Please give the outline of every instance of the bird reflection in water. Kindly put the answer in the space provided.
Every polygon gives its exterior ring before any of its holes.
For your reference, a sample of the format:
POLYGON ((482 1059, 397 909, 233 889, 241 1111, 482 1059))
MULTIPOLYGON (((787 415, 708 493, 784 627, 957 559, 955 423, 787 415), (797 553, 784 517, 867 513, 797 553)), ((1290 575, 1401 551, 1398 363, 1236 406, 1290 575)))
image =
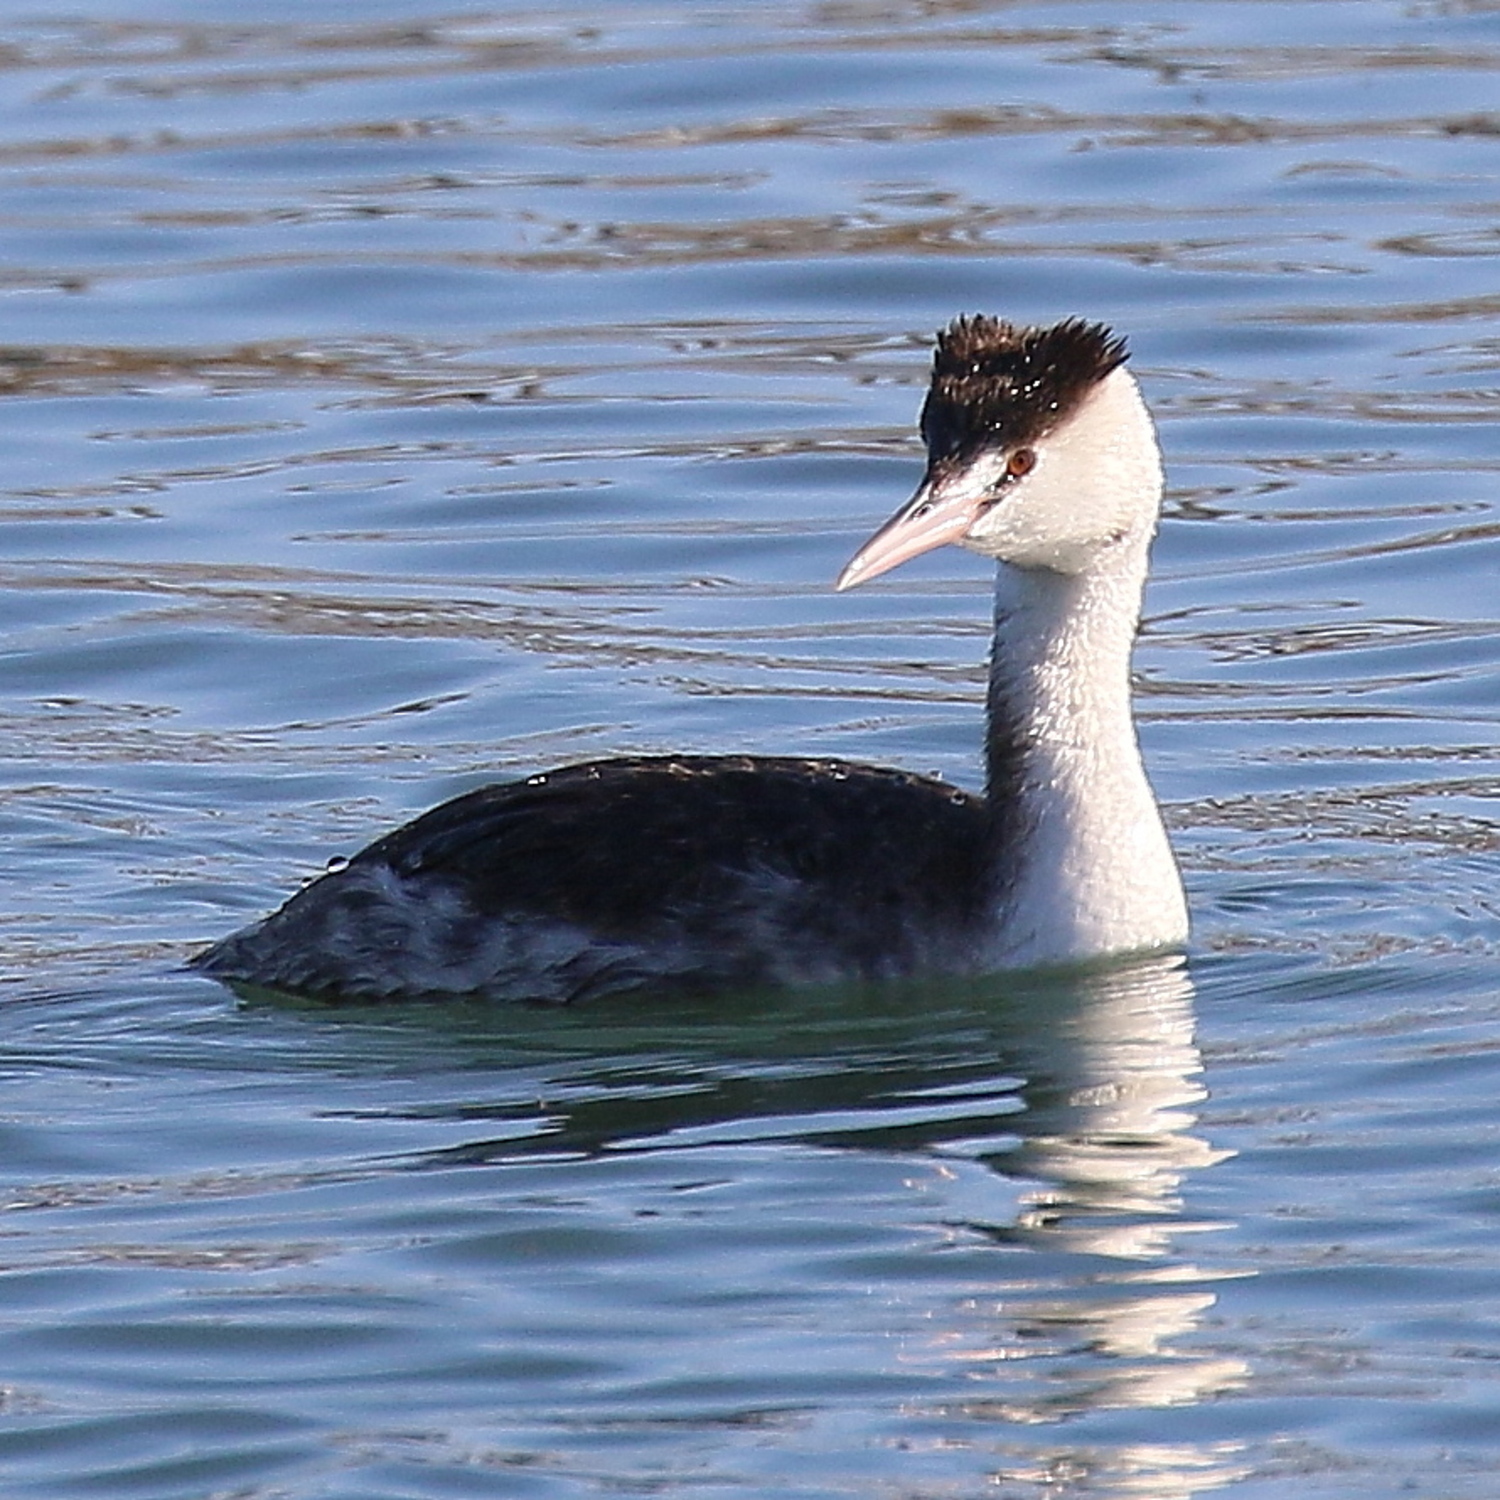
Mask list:
MULTIPOLYGON (((715 1212, 677 1193, 694 1235, 732 1264, 746 1202, 763 1204, 756 1242, 784 1245, 788 1267, 816 1276, 818 1236, 835 1226, 835 1282, 815 1285, 822 1306, 836 1297, 854 1202, 868 1204, 882 1271, 860 1285, 838 1334, 908 1380, 896 1412, 867 1417, 907 1453, 968 1451, 994 1484, 1025 1489, 1067 1482, 1095 1495, 1177 1500, 1210 1492, 1239 1477, 1235 1449, 1200 1443, 1132 1443, 1087 1441, 1091 1414, 1192 1406, 1241 1384, 1247 1367, 1209 1347, 1202 1332, 1229 1272, 1199 1268, 1181 1246, 1217 1226, 1184 1216, 1185 1182, 1228 1156, 1198 1133, 1196 1109, 1205 1096, 1187 964, 1167 955, 1079 973, 761 995, 529 1012, 494 1006, 465 1011, 447 1045, 475 1046, 485 1094, 419 1110, 462 1123, 465 1142, 409 1159, 411 1170, 605 1162, 616 1193, 632 1181, 734 1184, 736 1208, 715 1212), (827 1153, 860 1157, 871 1166, 875 1197, 839 1195, 827 1153), (779 1195, 829 1181, 829 1202, 779 1195), (905 1242, 890 1261, 888 1229, 905 1242)), ((684 1266, 669 1194, 643 1223, 666 1235, 674 1279, 684 1266)), ((652 1286, 650 1238, 631 1245, 630 1266, 652 1286)), ((425 1007, 405 1021, 430 1046, 436 1014, 425 1007)), ((378 1011, 382 1036, 401 1026, 400 1015, 378 1011)), ((753 1367, 737 1376, 757 1410, 753 1367)), ((732 1359, 716 1329, 712 1359, 732 1359)), ((656 1357, 693 1359, 673 1346, 656 1357)))
MULTIPOLYGON (((1205 1096, 1194 1030, 1192 982, 1185 963, 1174 955, 1071 979, 1048 1006, 1038 994, 1027 1009, 1046 1020, 1014 1037, 1025 1082, 1013 1143, 973 1158, 1023 1188, 1002 1222, 968 1222, 962 1230, 1027 1252, 1011 1276, 970 1286, 954 1302, 949 1325, 903 1355, 921 1364, 961 1365, 975 1388, 971 1397, 937 1403, 912 1416, 990 1428, 1049 1423, 1104 1409, 1169 1407, 1195 1403, 1240 1385, 1249 1373, 1244 1363, 1189 1343, 1218 1299, 1212 1284, 1238 1272, 1206 1272, 1178 1254, 1178 1240, 1219 1226, 1182 1217, 1184 1178, 1231 1156, 1195 1133, 1197 1106, 1205 1096)), ((1139 1495, 1145 1481, 1154 1500, 1205 1494, 1243 1476, 1232 1445, 1060 1445, 1047 1451, 1002 1440, 996 1446, 1008 1460, 995 1479, 1034 1483, 1048 1475, 1087 1482, 1090 1494, 1139 1495)), ((994 1441, 975 1431, 970 1440, 983 1447, 994 1441)))

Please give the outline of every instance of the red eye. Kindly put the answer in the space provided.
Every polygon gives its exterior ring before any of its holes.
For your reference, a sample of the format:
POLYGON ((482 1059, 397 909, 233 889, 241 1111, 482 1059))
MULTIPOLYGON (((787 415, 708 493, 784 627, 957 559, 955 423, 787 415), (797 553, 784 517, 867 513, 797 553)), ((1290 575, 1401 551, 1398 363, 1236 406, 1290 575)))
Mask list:
POLYGON ((1013 451, 1009 456, 1006 466, 1007 476, 1011 479, 1019 479, 1030 473, 1036 465, 1037 459, 1035 451, 1029 448, 1021 447, 1013 451))

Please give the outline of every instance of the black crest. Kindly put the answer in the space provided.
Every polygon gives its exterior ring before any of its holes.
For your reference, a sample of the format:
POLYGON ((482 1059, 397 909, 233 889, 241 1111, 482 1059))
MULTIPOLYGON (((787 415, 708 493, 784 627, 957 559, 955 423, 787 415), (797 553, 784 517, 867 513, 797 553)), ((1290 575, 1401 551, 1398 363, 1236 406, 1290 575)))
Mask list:
POLYGON ((958 456, 986 444, 1018 445, 1034 442, 1068 416, 1089 391, 1128 358, 1125 341, 1103 325, 1072 318, 1049 327, 1020 327, 985 315, 961 316, 937 336, 932 382, 921 415, 921 430, 932 460, 958 456))

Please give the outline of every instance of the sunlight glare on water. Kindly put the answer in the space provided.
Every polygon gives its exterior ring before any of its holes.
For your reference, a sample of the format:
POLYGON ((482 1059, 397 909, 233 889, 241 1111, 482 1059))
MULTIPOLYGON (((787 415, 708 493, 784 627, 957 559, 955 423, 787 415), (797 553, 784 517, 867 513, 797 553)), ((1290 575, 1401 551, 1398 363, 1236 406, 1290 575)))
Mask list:
POLYGON ((0 1336, 0 1467, 14 1496, 841 1496, 1491 1500, 1499 1458, 1496 643, 1500 12, 1490 3, 829 4, 300 7, 261 3, 16 12, 3 20, 0 755, 5 1301, 0 1336), (1170 484, 1136 668, 1143 740, 1195 909, 1191 958, 1081 976, 546 1010, 455 1005, 352 1009, 234 1000, 180 962, 401 818, 484 781, 591 755, 672 750, 839 754, 977 782, 989 581, 978 560, 948 551, 837 597, 830 583, 857 543, 911 491, 921 463, 914 423, 934 330, 958 312, 1103 319, 1125 334, 1161 430, 1170 484))

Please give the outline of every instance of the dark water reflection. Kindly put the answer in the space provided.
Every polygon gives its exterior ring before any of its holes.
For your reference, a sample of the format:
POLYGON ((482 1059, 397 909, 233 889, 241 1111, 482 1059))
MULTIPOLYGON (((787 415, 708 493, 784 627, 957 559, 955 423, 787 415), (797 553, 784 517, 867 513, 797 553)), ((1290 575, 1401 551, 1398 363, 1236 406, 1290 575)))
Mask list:
POLYGON ((574 1018, 496 1029, 492 1015, 461 1046, 523 1046, 542 1076, 527 1075, 523 1096, 491 1102, 481 1098, 375 1112, 373 1117, 495 1123, 502 1129, 408 1162, 413 1170, 523 1166, 540 1158, 625 1160, 662 1154, 688 1175, 697 1151, 720 1159, 726 1147, 798 1146, 908 1161, 927 1182, 927 1229, 970 1249, 986 1245, 1004 1253, 991 1272, 940 1309, 918 1363, 962 1374, 962 1414, 1035 1422, 1093 1409, 1177 1404, 1233 1386, 1246 1373, 1243 1363, 1179 1344, 1217 1300, 1211 1285, 1227 1273, 1204 1273, 1184 1257, 1183 1239, 1216 1227, 1183 1216, 1183 1180, 1228 1155, 1195 1132, 1195 1107, 1204 1099, 1189 971, 1177 958, 1068 978, 747 998, 737 1018, 683 1004, 614 1017, 602 1006, 581 1026, 574 1018))

